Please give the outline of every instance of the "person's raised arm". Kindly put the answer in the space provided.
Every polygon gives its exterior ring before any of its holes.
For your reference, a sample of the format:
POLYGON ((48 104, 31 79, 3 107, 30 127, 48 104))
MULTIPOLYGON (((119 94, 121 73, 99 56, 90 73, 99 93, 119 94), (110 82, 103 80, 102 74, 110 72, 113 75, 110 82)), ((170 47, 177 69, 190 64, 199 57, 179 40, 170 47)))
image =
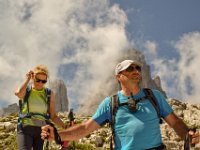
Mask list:
POLYGON ((34 72, 33 74, 33 71, 30 71, 26 74, 26 78, 21 85, 15 92, 15 94, 17 97, 21 99, 24 98, 26 91, 27 86, 30 80, 33 76, 34 72))

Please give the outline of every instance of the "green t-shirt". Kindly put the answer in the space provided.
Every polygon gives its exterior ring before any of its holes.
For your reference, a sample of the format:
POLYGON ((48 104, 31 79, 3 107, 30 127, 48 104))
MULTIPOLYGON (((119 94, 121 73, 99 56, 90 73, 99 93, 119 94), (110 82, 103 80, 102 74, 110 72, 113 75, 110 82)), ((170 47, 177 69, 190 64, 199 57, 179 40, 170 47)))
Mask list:
POLYGON ((29 107, 29 112, 31 113, 42 114, 40 115, 34 115, 30 118, 23 118, 21 121, 22 124, 26 125, 30 125, 39 126, 33 122, 33 119, 35 119, 43 121, 45 120, 45 117, 43 117, 49 113, 47 113, 48 109, 47 99, 47 95, 44 87, 42 90, 36 90, 32 88, 30 92, 29 98, 28 99, 28 103, 25 103, 23 108, 22 109, 22 114, 26 114, 28 113, 28 109, 27 104, 29 107), (42 116, 43 114, 44 116, 42 116))

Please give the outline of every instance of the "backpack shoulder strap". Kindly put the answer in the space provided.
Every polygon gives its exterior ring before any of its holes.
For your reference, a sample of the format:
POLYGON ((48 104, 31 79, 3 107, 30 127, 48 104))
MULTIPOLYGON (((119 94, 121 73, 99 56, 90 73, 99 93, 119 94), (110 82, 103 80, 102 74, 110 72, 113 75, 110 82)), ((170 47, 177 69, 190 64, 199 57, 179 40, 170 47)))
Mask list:
POLYGON ((51 89, 47 88, 45 88, 45 90, 47 97, 47 111, 49 115, 49 119, 50 117, 50 105, 51 93, 51 89))
POLYGON ((112 120, 111 124, 114 125, 115 121, 115 116, 119 106, 118 95, 117 94, 110 97, 111 99, 111 120, 112 118, 111 122, 112 120))
POLYGON ((110 143, 110 149, 113 150, 114 142, 114 133, 115 119, 116 114, 119 106, 119 102, 118 95, 116 94, 110 97, 111 101, 111 120, 110 124, 112 132, 112 135, 110 143))
POLYGON ((163 122, 161 118, 162 118, 161 114, 160 113, 160 108, 156 98, 152 90, 148 88, 144 88, 145 95, 147 96, 151 103, 154 107, 157 113, 158 117, 160 120, 160 124, 163 122))
POLYGON ((24 100, 20 99, 19 100, 19 116, 18 121, 20 124, 20 119, 25 117, 29 115, 25 114, 22 114, 22 110, 26 102, 27 104, 27 110, 29 114, 29 108, 28 99, 30 95, 31 89, 31 87, 27 86, 24 98, 22 99, 24 100))
POLYGON ((22 100, 19 100, 20 114, 22 110, 25 103, 27 103, 27 109, 29 113, 28 97, 29 98, 31 90, 31 87, 27 86, 24 98, 23 99, 23 103, 22 100))

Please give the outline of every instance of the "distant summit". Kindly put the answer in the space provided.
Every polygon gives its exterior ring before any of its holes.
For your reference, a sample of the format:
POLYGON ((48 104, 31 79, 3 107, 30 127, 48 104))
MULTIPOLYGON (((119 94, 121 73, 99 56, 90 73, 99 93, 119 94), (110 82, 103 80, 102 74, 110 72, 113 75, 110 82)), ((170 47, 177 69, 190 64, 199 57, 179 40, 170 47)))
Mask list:
MULTIPOLYGON (((103 81, 101 86, 99 88, 98 92, 91 92, 91 93, 85 100, 84 99, 80 105, 78 112, 79 113, 83 115, 91 115, 93 114, 100 103, 106 96, 114 94, 118 91, 119 86, 116 80, 113 75, 114 74, 105 74, 105 76, 108 76, 107 80, 103 81)), ((135 59, 140 62, 143 66, 142 71, 142 87, 156 89, 163 93, 164 96, 167 97, 166 92, 163 90, 160 77, 158 76, 157 76, 153 78, 151 77, 151 73, 150 66, 146 63, 144 54, 135 49, 129 49, 128 51, 124 52, 124 55, 120 58, 118 60, 116 63, 116 64, 126 59, 135 59)), ((113 71, 114 73, 114 69, 113 67, 113 71)))
POLYGON ((56 108, 55 106, 56 112, 61 112, 68 111, 69 103, 68 97, 67 94, 67 88, 63 80, 55 80, 54 82, 50 83, 50 88, 54 91, 55 95, 55 102, 56 108))

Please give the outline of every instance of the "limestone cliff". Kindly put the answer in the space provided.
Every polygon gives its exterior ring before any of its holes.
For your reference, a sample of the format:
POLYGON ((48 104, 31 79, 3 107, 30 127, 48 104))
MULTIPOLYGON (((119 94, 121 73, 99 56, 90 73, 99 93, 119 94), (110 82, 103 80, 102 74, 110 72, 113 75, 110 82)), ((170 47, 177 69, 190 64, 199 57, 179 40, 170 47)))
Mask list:
MULTIPOLYGON (((107 74, 108 78, 106 79, 108 80, 102 81, 102 85, 99 87, 98 92, 94 92, 85 99, 80 105, 78 112, 83 115, 91 115, 93 114, 100 103, 105 97, 116 93, 116 92, 119 88, 119 86, 116 80, 116 79, 113 78, 113 74, 107 74), (87 103, 85 103, 83 102, 87 101, 87 103)), ((153 79, 152 80, 150 66, 146 63, 144 55, 140 52, 135 49, 129 49, 129 50, 125 52, 123 56, 116 62, 116 64, 126 59, 131 59, 138 60, 143 65, 142 70, 142 81, 141 85, 142 87, 156 89, 162 92, 165 97, 167 97, 167 96, 164 90, 162 89, 160 77, 158 76, 157 76, 153 79)), ((114 69, 113 67, 113 71, 114 73, 114 69)))
POLYGON ((63 80, 55 80, 54 82, 50 83, 50 88, 54 91, 55 95, 55 106, 56 112, 61 112, 68 111, 68 107, 69 103, 67 95, 67 89, 63 80))

